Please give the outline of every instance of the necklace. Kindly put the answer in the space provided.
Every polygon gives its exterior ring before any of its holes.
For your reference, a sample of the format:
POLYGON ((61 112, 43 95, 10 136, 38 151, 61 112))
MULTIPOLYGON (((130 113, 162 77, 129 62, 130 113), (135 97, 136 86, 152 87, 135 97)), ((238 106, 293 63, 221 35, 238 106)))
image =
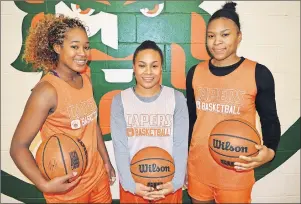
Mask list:
MULTIPOLYGON (((55 76, 62 79, 58 74, 56 71, 52 70, 49 71, 55 76)), ((66 80, 68 81, 72 80, 70 81, 76 81, 74 80, 76 79, 72 78, 70 80, 66 80)), ((77 75, 81 75, 78 73, 77 71, 77 75)))

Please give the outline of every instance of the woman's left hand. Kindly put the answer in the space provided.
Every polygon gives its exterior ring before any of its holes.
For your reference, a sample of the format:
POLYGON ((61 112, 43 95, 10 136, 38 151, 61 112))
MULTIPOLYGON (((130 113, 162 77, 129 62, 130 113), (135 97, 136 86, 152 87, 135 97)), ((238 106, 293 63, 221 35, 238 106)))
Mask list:
POLYGON ((262 165, 272 160, 275 154, 275 152, 271 149, 268 148, 264 145, 255 145, 256 149, 260 150, 259 151, 258 155, 254 157, 240 156, 239 158, 243 160, 249 162, 247 163, 234 162, 234 168, 238 171, 245 171, 253 169, 262 165))
POLYGON ((168 194, 173 192, 174 190, 174 188, 172 182, 167 182, 167 183, 159 185, 156 187, 158 191, 162 193, 164 196, 168 194))
POLYGON ((167 183, 159 185, 155 188, 158 189, 148 193, 148 196, 152 198, 154 199, 152 200, 156 200, 155 201, 166 197, 164 196, 167 195, 173 192, 174 190, 173 184, 171 182, 167 182, 167 183), (158 196, 162 196, 163 197, 158 197, 158 196))
POLYGON ((109 162, 110 163, 105 163, 104 165, 106 170, 109 177, 110 185, 113 185, 116 180, 116 176, 115 171, 111 163, 109 162))

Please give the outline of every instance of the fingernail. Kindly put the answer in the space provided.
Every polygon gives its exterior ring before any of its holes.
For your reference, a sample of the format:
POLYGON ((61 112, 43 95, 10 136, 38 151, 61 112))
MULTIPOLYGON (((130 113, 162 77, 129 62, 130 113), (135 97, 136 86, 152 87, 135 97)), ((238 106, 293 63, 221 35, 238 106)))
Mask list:
POLYGON ((76 176, 77 174, 77 172, 73 172, 73 176, 76 176))

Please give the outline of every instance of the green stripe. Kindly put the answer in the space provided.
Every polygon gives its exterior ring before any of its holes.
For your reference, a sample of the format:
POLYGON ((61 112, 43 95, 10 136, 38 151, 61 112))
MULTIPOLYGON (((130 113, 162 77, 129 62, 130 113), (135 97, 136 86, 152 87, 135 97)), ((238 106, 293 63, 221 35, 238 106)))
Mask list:
POLYGON ((271 162, 255 169, 255 175, 256 181, 262 178, 274 170, 282 164, 298 151, 300 148, 300 116, 299 119, 281 136, 279 145, 277 150, 275 159, 271 162))
POLYGON ((1 170, 1 193, 2 193, 19 201, 26 203, 45 203, 45 200, 42 193, 33 185, 25 182, 1 170))

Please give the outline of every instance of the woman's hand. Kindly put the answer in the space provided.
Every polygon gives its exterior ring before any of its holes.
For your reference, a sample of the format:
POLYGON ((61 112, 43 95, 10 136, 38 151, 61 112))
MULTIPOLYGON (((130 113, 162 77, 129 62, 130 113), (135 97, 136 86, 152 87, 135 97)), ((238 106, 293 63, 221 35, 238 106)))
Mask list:
POLYGON ((254 157, 252 157, 240 156, 239 158, 243 160, 249 162, 247 163, 234 162, 234 168, 238 171, 245 171, 253 169, 258 167, 272 160, 275 154, 275 152, 271 149, 268 148, 264 145, 255 145, 256 149, 260 150, 259 151, 258 155, 254 157))
POLYGON ((104 165, 106 170, 109 177, 110 185, 113 185, 116 180, 116 176, 115 171, 111 163, 110 162, 105 164, 104 165))
POLYGON ((158 200, 165 197, 164 196, 160 193, 156 193, 155 189, 153 187, 149 187, 144 185, 140 183, 136 183, 136 190, 135 194, 140 196, 147 200, 158 200))
POLYGON ((79 182, 81 178, 80 176, 74 180, 72 181, 71 181, 77 174, 77 172, 72 172, 64 176, 58 177, 55 178, 48 181, 39 188, 42 192, 47 193, 62 193, 67 191, 76 186, 79 182), (69 182, 70 181, 72 182, 69 182))

